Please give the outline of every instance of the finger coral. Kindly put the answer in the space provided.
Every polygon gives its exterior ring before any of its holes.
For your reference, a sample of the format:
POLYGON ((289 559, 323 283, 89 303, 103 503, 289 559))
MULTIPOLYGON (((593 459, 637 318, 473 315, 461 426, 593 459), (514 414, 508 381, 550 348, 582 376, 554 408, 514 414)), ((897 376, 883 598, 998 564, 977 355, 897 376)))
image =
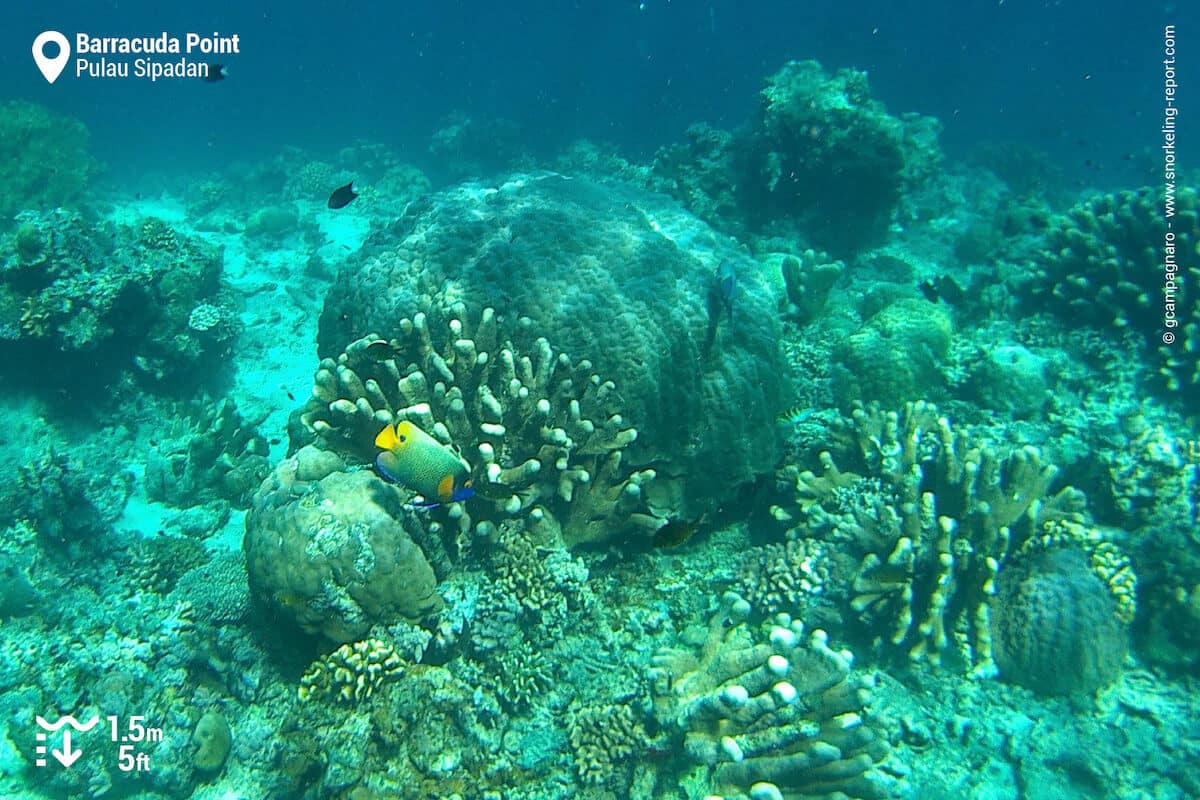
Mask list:
MULTIPOLYGON (((840 470, 831 453, 822 453, 822 474, 792 468, 784 472, 793 487, 799 522, 791 535, 837 542, 840 559, 858 551, 861 560, 852 577, 826 589, 828 594, 842 593, 850 609, 878 639, 902 650, 912 659, 941 663, 947 656, 960 667, 984 673, 993 671, 990 616, 995 603, 996 579, 1010 557, 1033 542, 1056 539, 1076 548, 1119 585, 1133 579, 1125 561, 1086 522, 1086 498, 1070 486, 1053 492, 1058 469, 1043 462, 1036 448, 1024 447, 1003 455, 955 430, 931 403, 908 403, 900 413, 858 407, 834 426, 841 443, 839 461, 855 466, 840 470)), ((1113 590, 1129 595, 1130 587, 1113 590)))
POLYGON ((302 420, 325 447, 371 462, 378 452, 373 440, 383 426, 408 419, 443 443, 457 448, 475 468, 474 483, 482 496, 500 498, 491 504, 457 505, 450 521, 461 532, 490 533, 507 516, 520 514, 541 543, 571 545, 650 533, 662 523, 647 506, 643 490, 655 478, 654 470, 625 468, 622 453, 638 434, 621 413, 621 396, 616 385, 594 372, 591 363, 554 350, 545 338, 531 338, 519 345, 501 339, 493 310, 487 307, 473 327, 456 318, 435 327, 423 312, 403 321, 390 341, 374 335, 352 342, 338 358, 322 360, 302 420))
POLYGON ((806 636, 802 624, 782 614, 766 635, 753 631, 747 623, 751 605, 734 593, 726 593, 698 653, 690 649, 664 649, 655 654, 648 676, 654 697, 654 712, 658 722, 679 736, 689 757, 707 769, 710 794, 728 792, 756 797, 843 797, 870 800, 887 797, 891 780, 878 767, 890 753, 883 722, 869 710, 873 677, 853 672, 849 654, 832 650, 823 631, 815 631, 806 636))
POLYGON ((196 506, 220 498, 242 507, 248 505, 250 496, 270 471, 267 455, 269 448, 266 440, 258 431, 259 420, 246 420, 231 399, 199 407, 192 419, 176 415, 167 430, 163 431, 147 459, 145 476, 147 496, 180 507, 196 506))

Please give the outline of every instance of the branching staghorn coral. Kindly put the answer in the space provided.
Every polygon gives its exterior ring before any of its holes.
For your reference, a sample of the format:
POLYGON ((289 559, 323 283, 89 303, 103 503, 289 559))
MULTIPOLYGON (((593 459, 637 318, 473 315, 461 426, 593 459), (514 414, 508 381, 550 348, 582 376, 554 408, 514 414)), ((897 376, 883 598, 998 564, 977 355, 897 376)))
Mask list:
POLYGON ((474 483, 481 496, 504 498, 493 503, 451 504, 447 517, 460 533, 492 534, 505 515, 521 515, 538 543, 574 545, 656 530, 663 522, 646 508, 643 487, 655 478, 653 469, 629 470, 622 466, 622 451, 638 434, 619 413, 621 402, 616 386, 593 372, 590 362, 556 352, 544 337, 517 344, 502 339, 493 309, 486 308, 472 330, 456 317, 443 326, 433 325, 423 312, 402 320, 397 338, 386 340, 374 335, 352 342, 338 359, 323 359, 302 419, 324 446, 371 462, 375 457, 374 437, 384 425, 409 420, 445 444, 457 447, 474 467, 474 483))
POLYGON ((709 768, 710 792, 732 792, 757 798, 843 797, 870 800, 888 796, 890 779, 878 768, 891 750, 881 731, 884 723, 868 709, 874 678, 851 672, 851 655, 831 649, 822 630, 805 637, 802 623, 780 614, 765 635, 747 626, 751 605, 735 593, 727 592, 710 624, 701 650, 665 649, 655 653, 648 675, 654 697, 654 713, 659 723, 683 737, 683 747, 693 760, 709 768))
MULTIPOLYGON (((984 674, 993 671, 990 617, 998 571, 1028 542, 1061 535, 1063 530, 1090 531, 1076 535, 1071 543, 1089 553, 1111 547, 1086 525, 1085 496, 1068 486, 1051 495, 1058 469, 1043 463, 1034 447, 1019 448, 1004 457, 953 429, 930 403, 908 403, 900 413, 859 407, 835 426, 844 462, 854 462, 861 473, 840 470, 830 452, 822 453, 822 474, 790 468, 784 476, 793 485, 800 522, 792 535, 836 541, 840 549, 862 553, 850 587, 841 586, 851 610, 875 629, 885 628, 881 638, 905 651, 913 659, 939 663, 948 653, 962 666, 984 674), (848 506, 846 492, 867 492, 867 502, 848 506)), ((1097 555, 1096 572, 1120 573, 1120 555, 1097 555)), ((779 508, 775 516, 785 520, 791 513, 779 508)))

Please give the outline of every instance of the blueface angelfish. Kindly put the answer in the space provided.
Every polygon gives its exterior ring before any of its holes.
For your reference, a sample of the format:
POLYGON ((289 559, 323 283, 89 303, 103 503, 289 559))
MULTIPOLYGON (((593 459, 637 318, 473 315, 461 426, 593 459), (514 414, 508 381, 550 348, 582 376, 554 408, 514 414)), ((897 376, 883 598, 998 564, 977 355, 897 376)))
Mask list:
POLYGON ((354 200, 359 194, 353 190, 353 180, 351 182, 333 191, 330 196, 327 204, 330 209, 339 209, 344 207, 354 200))
POLYGON ((383 451, 376 458, 376 469, 382 477, 419 493, 426 501, 420 505, 430 506, 464 500, 473 495, 470 467, 463 459, 411 422, 405 421, 385 427, 376 437, 374 444, 383 451))

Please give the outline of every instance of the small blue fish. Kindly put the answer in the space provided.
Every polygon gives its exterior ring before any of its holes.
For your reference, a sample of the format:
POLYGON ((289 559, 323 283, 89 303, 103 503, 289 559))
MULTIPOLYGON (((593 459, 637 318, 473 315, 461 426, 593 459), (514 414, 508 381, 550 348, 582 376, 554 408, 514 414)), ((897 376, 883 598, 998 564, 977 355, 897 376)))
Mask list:
POLYGON ((721 306, 726 310, 728 320, 732 323, 733 306, 737 288, 737 276, 736 269, 731 261, 723 260, 720 264, 715 275, 714 293, 721 306))

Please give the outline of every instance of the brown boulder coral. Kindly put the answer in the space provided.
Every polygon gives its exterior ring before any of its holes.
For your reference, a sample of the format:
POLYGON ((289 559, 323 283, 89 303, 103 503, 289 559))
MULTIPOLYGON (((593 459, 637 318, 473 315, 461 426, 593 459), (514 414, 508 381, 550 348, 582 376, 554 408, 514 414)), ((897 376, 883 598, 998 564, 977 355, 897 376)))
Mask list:
POLYGON ((362 257, 346 263, 326 298, 318 339, 320 356, 336 359, 348 344, 372 332, 395 337, 403 320, 424 312, 436 337, 452 317, 466 324, 492 306, 499 340, 544 337, 574 362, 589 359, 595 373, 619 387, 623 416, 636 423, 640 436, 629 445, 622 463, 653 467, 657 476, 650 489, 657 509, 691 518, 736 496, 739 487, 773 470, 779 449, 779 433, 771 423, 790 398, 775 295, 754 263, 722 236, 663 196, 619 184, 599 185, 584 179, 543 173, 514 175, 493 185, 470 183, 414 201, 395 224, 371 237, 362 257), (716 269, 725 260, 734 265, 738 276, 732 319, 722 319, 707 347, 716 269))
POLYGON ((410 517, 404 513, 393 490, 369 472, 326 472, 311 465, 321 458, 306 450, 282 463, 260 489, 247 516, 244 544, 251 595, 277 616, 291 621, 307 632, 345 643, 362 638, 375 623, 389 624, 403 618, 417 620, 440 606, 433 569, 405 526, 410 517))

